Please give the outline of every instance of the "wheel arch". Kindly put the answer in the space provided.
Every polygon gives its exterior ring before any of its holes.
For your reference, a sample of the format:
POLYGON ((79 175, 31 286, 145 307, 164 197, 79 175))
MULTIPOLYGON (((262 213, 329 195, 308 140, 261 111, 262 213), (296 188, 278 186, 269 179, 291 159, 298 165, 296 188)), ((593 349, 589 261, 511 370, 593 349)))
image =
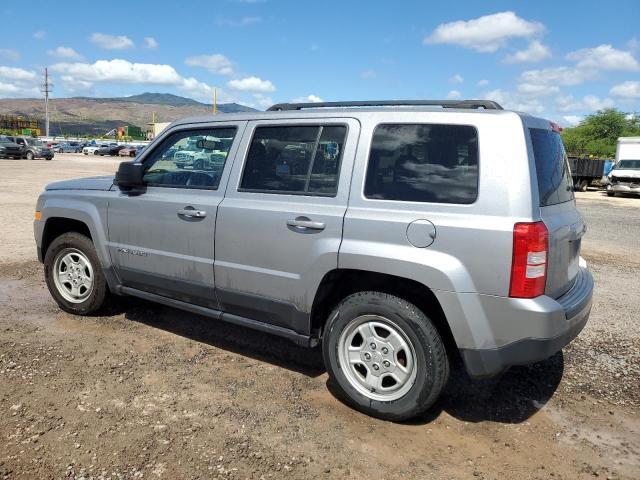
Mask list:
POLYGON ((379 272, 355 269, 334 269, 325 274, 316 292, 312 306, 310 318, 312 336, 321 337, 329 315, 338 303, 351 294, 362 291, 377 291, 397 296, 414 304, 429 316, 440 334, 448 353, 455 358, 459 357, 458 347, 446 316, 439 301, 433 291, 426 285, 415 280, 394 275, 379 272))

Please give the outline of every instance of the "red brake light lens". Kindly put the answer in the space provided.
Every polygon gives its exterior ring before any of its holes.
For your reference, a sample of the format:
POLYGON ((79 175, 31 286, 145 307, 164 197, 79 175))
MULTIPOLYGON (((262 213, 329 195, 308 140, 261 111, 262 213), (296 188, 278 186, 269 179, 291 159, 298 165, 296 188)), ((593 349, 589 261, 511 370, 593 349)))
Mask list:
POLYGON ((547 269, 548 237, 548 231, 543 221, 533 223, 515 223, 513 234, 513 255, 510 288, 509 296, 515 298, 534 298, 543 294, 545 289, 547 269))

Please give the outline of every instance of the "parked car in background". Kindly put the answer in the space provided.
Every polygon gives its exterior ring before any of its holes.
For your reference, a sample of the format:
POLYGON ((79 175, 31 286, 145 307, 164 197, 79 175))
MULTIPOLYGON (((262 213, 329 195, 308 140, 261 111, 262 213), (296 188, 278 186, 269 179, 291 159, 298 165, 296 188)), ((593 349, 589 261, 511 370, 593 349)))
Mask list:
POLYGON ((0 158, 6 158, 19 159, 23 157, 23 146, 19 145, 11 140, 5 136, 0 136, 0 158))
POLYGON ((66 143, 61 143, 53 147, 54 152, 59 153, 80 153, 82 150, 82 148, 78 142, 64 142, 66 143))
POLYGON ((129 145, 131 146, 126 146, 119 151, 119 156, 135 157, 137 155, 139 148, 141 147, 129 145))
POLYGON ((640 194, 640 137, 619 137, 617 143, 615 163, 609 172, 605 172, 602 182, 606 189, 608 196, 614 196, 618 193, 625 193, 640 194))
POLYGON ((135 161, 122 161, 116 175, 54 182, 38 197, 34 227, 38 254, 50 293, 64 311, 87 316, 99 310, 111 294, 137 297, 278 335, 304 346, 320 345, 333 392, 354 407, 379 418, 398 421, 419 415, 435 403, 448 382, 450 362, 459 358, 472 378, 496 376, 512 365, 530 364, 552 356, 579 334, 590 316, 594 283, 579 248, 587 226, 576 207, 571 177, 558 126, 542 118, 503 109, 495 102, 480 100, 282 104, 266 111, 191 118, 171 123, 135 161), (208 159, 201 168, 180 168, 178 163, 191 152, 195 160, 208 159))
POLYGON ((105 144, 91 144, 93 145, 88 145, 83 148, 82 151, 83 154, 88 155, 92 154, 97 155, 97 151, 101 148, 102 148, 108 145, 105 144))
POLYGON ((125 148, 125 146, 121 145, 110 145, 102 147, 95 152, 96 155, 105 156, 118 156, 120 151, 121 150, 125 148))
POLYGON ((47 147, 43 141, 32 137, 20 136, 6 136, 9 140, 23 147, 23 158, 28 159, 44 158, 46 160, 51 160, 54 156, 54 152, 52 148, 47 147))

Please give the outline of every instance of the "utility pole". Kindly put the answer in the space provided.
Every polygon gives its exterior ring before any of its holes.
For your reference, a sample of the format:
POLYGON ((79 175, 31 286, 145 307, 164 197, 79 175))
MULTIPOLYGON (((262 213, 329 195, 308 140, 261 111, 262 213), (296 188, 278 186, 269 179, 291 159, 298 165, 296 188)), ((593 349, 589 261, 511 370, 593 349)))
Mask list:
POLYGON ((49 69, 45 68, 45 73, 44 82, 41 91, 43 92, 45 100, 45 134, 48 138, 50 131, 49 124, 49 95, 52 91, 52 85, 49 81, 48 74, 48 70, 49 69))

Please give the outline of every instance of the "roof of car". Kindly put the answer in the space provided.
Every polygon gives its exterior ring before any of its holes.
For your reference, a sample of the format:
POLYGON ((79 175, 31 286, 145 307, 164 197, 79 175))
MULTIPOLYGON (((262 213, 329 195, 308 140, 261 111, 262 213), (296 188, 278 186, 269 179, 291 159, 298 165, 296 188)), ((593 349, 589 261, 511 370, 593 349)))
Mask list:
POLYGON ((174 124, 202 123, 209 122, 232 121, 244 121, 289 118, 321 118, 329 116, 340 117, 358 116, 370 114, 389 113, 428 113, 439 112, 472 114, 477 115, 502 115, 516 113, 520 115, 527 115, 523 113, 506 110, 490 110, 478 109, 474 110, 468 109, 425 107, 386 107, 364 108, 347 107, 343 108, 323 108, 303 110, 285 111, 265 111, 224 113, 212 115, 189 117, 177 120, 174 124))

